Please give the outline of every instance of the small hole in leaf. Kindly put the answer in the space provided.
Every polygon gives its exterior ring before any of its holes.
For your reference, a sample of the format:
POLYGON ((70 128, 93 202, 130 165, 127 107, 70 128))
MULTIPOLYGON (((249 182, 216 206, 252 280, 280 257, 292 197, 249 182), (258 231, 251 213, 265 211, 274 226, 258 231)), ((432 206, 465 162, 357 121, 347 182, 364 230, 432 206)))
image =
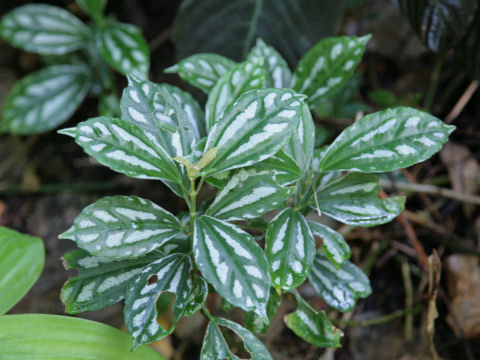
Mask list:
POLYGON ((175 294, 168 292, 161 292, 158 297, 156 303, 156 309, 158 314, 157 318, 157 322, 165 331, 169 330, 173 323, 173 305, 176 300, 175 294))
POLYGON ((158 282, 158 276, 155 274, 154 274, 150 276, 147 281, 148 285, 150 285, 158 282))
POLYGON ((220 326, 221 331, 233 354, 237 355, 241 359, 251 359, 251 354, 245 349, 243 339, 237 333, 230 329, 226 327, 220 326))

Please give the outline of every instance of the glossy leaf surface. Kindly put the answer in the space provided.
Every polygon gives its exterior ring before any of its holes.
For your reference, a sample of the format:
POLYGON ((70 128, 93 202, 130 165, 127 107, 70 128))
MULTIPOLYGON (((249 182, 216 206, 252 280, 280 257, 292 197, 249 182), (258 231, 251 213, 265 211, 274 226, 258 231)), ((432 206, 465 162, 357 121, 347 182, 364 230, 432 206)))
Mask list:
POLYGON ((292 88, 298 92, 307 95, 309 104, 315 104, 318 100, 326 98, 340 88, 350 79, 364 52, 366 44, 370 38, 370 35, 362 37, 348 36, 326 38, 322 40, 307 52, 302 58, 296 68, 292 80, 292 88))
POLYGON ((141 271, 131 283, 126 298, 124 311, 125 323, 134 341, 133 349, 142 344, 150 343, 163 338, 168 335, 174 330, 176 322, 180 319, 187 304, 191 290, 191 282, 190 278, 191 264, 190 258, 186 255, 182 254, 173 254, 162 258, 150 264, 143 269, 141 271), (169 329, 164 329, 157 321, 158 312, 156 306, 156 300, 162 292, 169 292, 176 295, 176 299, 173 305, 173 324, 169 329))
POLYGON ((446 125, 440 120, 429 114, 412 108, 404 107, 398 107, 367 115, 344 130, 327 149, 319 165, 320 171, 343 170, 366 172, 385 172, 409 166, 427 159, 440 150, 442 146, 448 139, 449 134, 454 130, 454 126, 446 125))
POLYGON ((101 25, 96 44, 100 51, 102 58, 111 66, 119 72, 125 75, 130 74, 142 79, 147 79, 150 65, 150 56, 148 46, 139 28, 133 25, 110 20, 101 25))
POLYGON ((213 88, 216 83, 220 78, 224 74, 235 65, 235 62, 230 59, 223 56, 211 53, 205 53, 203 54, 195 54, 184 59, 177 64, 169 68, 165 69, 165 73, 177 73, 183 79, 208 94, 213 88))
POLYGON ((31 134, 44 132, 55 128, 70 117, 84 99, 91 84, 89 71, 86 67, 73 65, 54 65, 30 74, 16 83, 3 105, 1 129, 17 134, 31 134))
POLYGON ((43 4, 28 4, 14 9, 3 17, 0 23, 0 36, 12 45, 27 51, 33 52, 45 55, 60 55, 68 53, 78 49, 88 44, 89 30, 86 25, 73 15, 67 11, 59 7, 43 4))
POLYGON ((308 224, 313 234, 320 237, 323 241, 322 249, 324 253, 331 262, 337 267, 338 269, 343 262, 351 257, 351 250, 348 244, 345 240, 342 235, 337 232, 329 227, 323 224, 309 220, 308 224))
POLYGON ((253 170, 241 170, 230 178, 230 180, 225 186, 217 195, 214 201, 209 207, 206 214, 224 220, 244 220, 258 217, 278 207, 293 194, 295 190, 293 187, 285 188, 278 185, 274 173, 265 171, 259 172, 253 170))
POLYGON ((74 314, 86 311, 91 311, 98 310, 121 301, 125 296, 130 280, 146 265, 158 259, 159 254, 150 254, 144 257, 140 257, 136 259, 116 259, 105 257, 92 256, 82 249, 77 249, 64 255, 63 259, 66 269, 77 268, 80 274, 68 280, 62 289, 61 296, 62 301, 65 305, 65 310, 67 313, 74 314))
POLYGON ((315 241, 306 220, 301 213, 291 208, 287 208, 281 212, 269 223, 265 237, 265 252, 269 265, 269 270, 274 287, 279 291, 282 289, 288 291, 300 286, 306 279, 312 265, 315 253, 315 241))
POLYGON ((343 312, 347 312, 352 310, 358 298, 365 298, 371 294, 371 289, 368 277, 357 267, 348 260, 344 261, 338 270, 324 254, 317 253, 315 259, 309 278, 310 282, 319 295, 323 298, 328 305, 343 312))
POLYGON ((261 162, 252 167, 258 171, 273 171, 279 184, 283 186, 293 183, 301 177, 302 173, 300 169, 294 160, 287 155, 284 151, 280 150, 276 154, 261 162))
POLYGON ((45 252, 42 239, 23 234, 5 227, 0 227, 0 275, 0 311, 0 315, 11 309, 28 291, 33 285, 40 275, 43 269, 45 257, 45 252))
POLYGON ((222 117, 211 130, 207 138, 206 151, 217 146, 218 150, 215 158, 202 170, 206 175, 232 169, 249 166, 266 159, 275 154, 289 139, 292 133, 298 126, 303 106, 302 98, 288 90, 268 89, 250 91, 241 95, 237 101, 226 109, 222 117))
POLYGON ((21 315, 9 315, 0 317, 0 346, 2 357, 6 360, 50 360, 54 358, 65 360, 92 359, 113 360, 163 360, 165 359, 152 349, 146 346, 138 348, 135 352, 131 352, 131 339, 128 334, 109 326, 100 323, 78 318, 54 315, 36 314, 23 314, 21 315))
POLYGON ((209 293, 208 285, 204 278, 196 276, 193 283, 192 290, 189 297, 188 302, 185 308, 183 315, 188 317, 192 315, 201 309, 205 302, 209 293))
POLYGON ((73 240, 79 246, 93 255, 117 258, 132 258, 142 256, 161 246, 182 231, 182 225, 176 217, 151 201, 133 196, 114 196, 103 198, 85 208, 75 220, 73 226, 60 237, 73 240))
POLYGON ((204 277, 215 289, 218 293, 233 305, 248 311, 254 311, 261 317, 266 317, 266 304, 268 300, 271 284, 266 261, 263 251, 257 244, 252 236, 234 225, 208 216, 200 216, 195 222, 193 246, 196 265, 204 277))
POLYGON ((267 318, 265 319, 260 317, 253 312, 247 312, 245 315, 245 324, 246 328, 254 333, 265 333, 268 329, 270 324, 273 319, 282 300, 282 296, 280 295, 272 288, 268 302, 267 307, 267 318))
MULTIPOLYGON (((372 226, 382 224, 391 221, 403 211, 405 202, 405 197, 394 197, 383 199, 379 199, 379 193, 378 176, 373 174, 351 173, 331 182, 324 187, 317 191, 317 195, 318 205, 321 212, 337 220, 346 224, 360 226, 372 226)), ((312 206, 317 206, 312 198, 311 202, 312 206)))

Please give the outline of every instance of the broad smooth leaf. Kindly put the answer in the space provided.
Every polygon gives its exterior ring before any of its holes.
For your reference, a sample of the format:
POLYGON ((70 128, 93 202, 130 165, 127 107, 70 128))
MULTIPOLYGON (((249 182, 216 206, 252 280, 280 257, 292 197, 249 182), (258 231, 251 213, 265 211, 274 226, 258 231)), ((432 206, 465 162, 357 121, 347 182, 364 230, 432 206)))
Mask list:
POLYGON ((307 170, 313 155, 315 139, 315 128, 312 116, 308 105, 304 103, 298 128, 284 147, 283 146, 283 151, 295 161, 300 169, 304 172, 307 170))
POLYGON ((112 196, 103 198, 82 210, 75 220, 73 226, 60 236, 61 238, 74 240, 79 246, 93 255, 105 257, 122 258, 133 258, 142 256, 160 247, 182 231, 182 225, 174 215, 148 200, 134 196, 112 196))
POLYGON ((124 314, 126 326, 133 338, 134 345, 133 346, 134 350, 139 345, 153 342, 161 339, 168 335, 174 330, 176 322, 180 319, 188 302, 191 289, 190 271, 192 266, 189 255, 183 254, 173 254, 162 258, 150 264, 143 269, 130 284, 127 294, 125 302, 124 314), (176 295, 176 299, 173 305, 173 323, 170 328, 164 329, 157 321, 158 313, 156 307, 156 300, 162 292, 169 292, 176 295))
POLYGON ((340 88, 350 79, 364 52, 366 44, 371 36, 367 35, 362 37, 349 36, 333 37, 326 38, 322 40, 306 53, 302 58, 296 68, 292 80, 292 88, 298 92, 307 95, 309 104, 315 104, 318 100, 326 98, 340 88))
POLYGON ((107 3, 107 0, 76 0, 77 4, 88 14, 97 22, 99 22, 102 20, 105 7, 107 3))
POLYGON ((15 85, 5 101, 3 108, 1 129, 17 134, 29 134, 45 132, 56 127, 70 117, 84 99, 91 84, 91 75, 86 67, 74 65, 54 65, 30 74, 21 80, 15 85))
POLYGON ((285 322, 288 328, 289 328, 298 336, 309 343, 319 347, 327 347, 334 348, 340 346, 340 331, 334 328, 328 319, 325 311, 315 311, 311 306, 298 296, 296 296, 297 300, 297 310, 289 314, 285 318, 285 322))
POLYGON ((177 64, 164 70, 167 73, 177 73, 181 78, 198 88, 209 94, 220 77, 235 65, 235 62, 230 59, 223 56, 212 53, 205 53, 203 54, 196 54, 188 57, 182 60, 177 64))
POLYGON ((207 138, 206 151, 213 148, 217 147, 218 151, 215 158, 203 169, 203 174, 211 174, 237 168, 249 166, 266 159, 275 154, 291 137, 293 131, 297 129, 303 106, 303 97, 289 90, 268 89, 250 91, 240 96, 238 100, 228 107, 221 118, 212 128, 207 138))
POLYGON ((28 291, 33 285, 40 275, 44 266, 45 252, 42 240, 39 238, 26 235, 4 227, 0 227, 0 275, 0 314, 1 315, 11 309, 28 291))
POLYGON ((139 28, 133 25, 110 20, 101 25, 97 37, 97 46, 103 59, 110 65, 119 72, 125 75, 129 74, 145 80, 148 76, 150 64, 150 57, 148 45, 139 28))
POLYGON ((315 243, 313 235, 306 220, 301 213, 291 208, 287 208, 281 212, 269 223, 265 237, 265 254, 269 264, 269 271, 272 278, 273 285, 279 293, 281 289, 288 291, 300 286, 305 281, 312 266, 315 254, 315 243))
POLYGON ((272 47, 267 45, 260 37, 256 42, 256 44, 250 51, 246 59, 255 60, 261 60, 265 68, 266 87, 282 88, 289 87, 290 81, 292 75, 287 63, 279 53, 272 47))
POLYGON ((65 305, 65 310, 67 313, 74 314, 86 311, 91 311, 98 310, 121 301, 126 295, 128 282, 144 267, 148 264, 158 259, 159 254, 152 254, 135 259, 117 259, 93 256, 81 249, 77 249, 64 255, 63 258, 66 269, 77 268, 79 272, 77 276, 69 279, 62 289, 61 296, 62 301, 65 305))
POLYGON ((268 300, 271 284, 266 260, 262 249, 258 246, 253 237, 236 226, 215 218, 203 215, 197 218, 195 222, 193 242, 193 246, 196 265, 204 277, 215 289, 218 293, 234 306, 238 306, 246 311, 254 311, 261 317, 266 317, 266 305, 268 300))
POLYGON ((476 0, 394 0, 395 3, 409 20, 414 29, 421 38, 425 46, 434 51, 445 51, 455 46, 465 33, 470 23, 472 22, 474 13, 478 5, 476 0))
MULTIPOLYGON (((358 226, 373 226, 389 222, 399 215, 404 210, 405 198, 403 196, 380 199, 379 194, 378 176, 373 174, 355 173, 350 173, 342 177, 329 183, 321 189, 317 191, 318 206, 321 212, 343 223, 358 226)), ((317 205, 312 198, 311 202, 312 208, 317 205)))
POLYGON ((189 297, 188 302, 185 308, 183 315, 187 317, 191 316, 202 308, 207 298, 209 292, 208 289, 208 285, 205 279, 201 277, 197 276, 194 279, 194 283, 192 287, 192 290, 189 297))
POLYGON ((164 360, 164 358, 151 348, 144 346, 138 348, 135 352, 131 352, 131 339, 128 334, 109 326, 88 320, 64 316, 40 314, 24 314, 20 315, 12 315, 0 316, 0 348, 2 360, 45 360, 58 359, 67 360, 90 359, 115 360, 164 360))
POLYGON ((239 61, 244 59, 257 38, 261 38, 267 43, 277 49, 291 65, 296 63, 303 54, 322 38, 336 34, 343 11, 342 0, 329 2, 314 0, 232 0, 228 1, 220 0, 205 0, 201 2, 190 0, 186 0, 181 3, 175 22, 173 32, 173 40, 176 44, 178 56, 182 58, 198 52, 215 52, 239 61))
POLYGON ((247 312, 245 315, 245 324, 246 328, 254 333, 265 333, 268 329, 271 322, 277 312, 277 310, 280 305, 283 297, 279 294, 272 288, 270 294, 269 300, 267 306, 267 319, 263 319, 253 312, 247 312))
POLYGON ((253 168, 259 171, 272 171, 275 173, 276 179, 280 186, 284 186, 292 183, 296 181, 301 177, 302 173, 296 162, 287 155, 281 150, 276 154, 261 162, 254 165, 253 168))
POLYGON ((358 298, 367 298, 371 293, 371 289, 368 277, 357 267, 348 260, 344 261, 338 270, 324 254, 317 253, 315 259, 309 278, 311 284, 318 293, 328 305, 343 312, 347 312, 352 310, 358 298))
POLYGON ((295 187, 285 188, 280 186, 277 182, 274 173, 266 171, 260 172, 253 169, 247 170, 241 169, 238 173, 233 176, 227 184, 217 195, 214 201, 209 207, 206 214, 223 220, 243 220, 255 218, 261 216, 278 207, 294 193, 295 187))
POLYGON ((308 224, 313 234, 322 238, 323 242, 322 250, 326 256, 335 266, 338 269, 344 261, 349 259, 351 256, 351 250, 348 244, 345 240, 342 235, 325 225, 314 221, 309 221, 308 224))
POLYGON ((211 129, 216 122, 220 120, 225 109, 237 99, 243 93, 250 90, 260 89, 265 87, 265 71, 262 60, 243 62, 233 67, 218 80, 208 96, 206 107, 206 116, 207 128, 211 129))
POLYGON ((319 165, 319 171, 343 170, 365 172, 386 172, 410 166, 427 159, 440 150, 442 146, 448 139, 449 134, 454 130, 454 126, 446 125, 440 120, 429 114, 412 108, 404 107, 399 107, 378 112, 365 116, 344 130, 327 149, 319 165))
POLYGON ((214 323, 212 320, 208 325, 202 346, 200 360, 224 359, 241 360, 231 352, 225 339, 221 332, 219 325, 228 328, 236 333, 243 341, 244 347, 251 355, 250 360, 273 360, 273 359, 261 341, 255 337, 252 333, 235 322, 221 318, 216 318, 214 323))
POLYGON ((27 51, 33 52, 45 55, 62 55, 76 50, 87 45, 90 31, 87 26, 76 17, 67 11, 59 7, 42 4, 30 4, 16 8, 4 16, 0 23, 0 36, 12 45, 27 51))
POLYGON ((142 129, 125 121, 113 118, 99 117, 78 124, 76 128, 76 142, 90 155, 102 164, 131 177, 146 179, 161 179, 179 183, 181 177, 180 171, 167 152, 147 133, 142 129))

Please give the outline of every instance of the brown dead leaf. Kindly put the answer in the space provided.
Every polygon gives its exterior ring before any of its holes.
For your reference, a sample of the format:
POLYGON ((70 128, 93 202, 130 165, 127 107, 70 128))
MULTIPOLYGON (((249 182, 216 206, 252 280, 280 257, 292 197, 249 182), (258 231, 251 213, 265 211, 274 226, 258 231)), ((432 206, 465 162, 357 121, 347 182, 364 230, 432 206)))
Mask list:
POLYGON ((436 303, 441 274, 441 261, 436 251, 434 250, 432 255, 430 255, 428 259, 429 263, 428 282, 428 292, 429 298, 427 311, 426 318, 426 327, 425 327, 427 338, 428 345, 431 357, 435 360, 439 360, 440 358, 435 348, 434 344, 435 324, 435 320, 438 316, 438 312, 437 310, 436 303))
MULTIPOLYGON (((467 194, 474 195, 478 193, 480 189, 480 166, 473 155, 467 147, 453 142, 447 142, 444 146, 440 153, 441 160, 447 168, 450 180, 455 191, 467 194)), ((475 205, 466 203, 463 204, 465 214, 470 217, 475 205)))
POLYGON ((478 257, 470 255, 456 254, 448 257, 446 263, 447 289, 451 304, 451 315, 446 319, 458 337, 460 337, 457 327, 458 326, 466 338, 476 338, 480 337, 480 266, 478 257))

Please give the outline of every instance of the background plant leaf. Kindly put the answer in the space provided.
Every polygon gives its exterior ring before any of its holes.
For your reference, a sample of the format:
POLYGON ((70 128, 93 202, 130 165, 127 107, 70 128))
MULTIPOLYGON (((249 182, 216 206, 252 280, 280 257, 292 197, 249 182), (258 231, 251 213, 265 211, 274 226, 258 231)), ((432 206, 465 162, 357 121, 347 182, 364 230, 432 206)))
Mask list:
POLYGON ((99 21, 103 18, 103 14, 106 4, 107 4, 107 0, 76 0, 77 4, 88 14, 97 22, 101 22, 99 21))

